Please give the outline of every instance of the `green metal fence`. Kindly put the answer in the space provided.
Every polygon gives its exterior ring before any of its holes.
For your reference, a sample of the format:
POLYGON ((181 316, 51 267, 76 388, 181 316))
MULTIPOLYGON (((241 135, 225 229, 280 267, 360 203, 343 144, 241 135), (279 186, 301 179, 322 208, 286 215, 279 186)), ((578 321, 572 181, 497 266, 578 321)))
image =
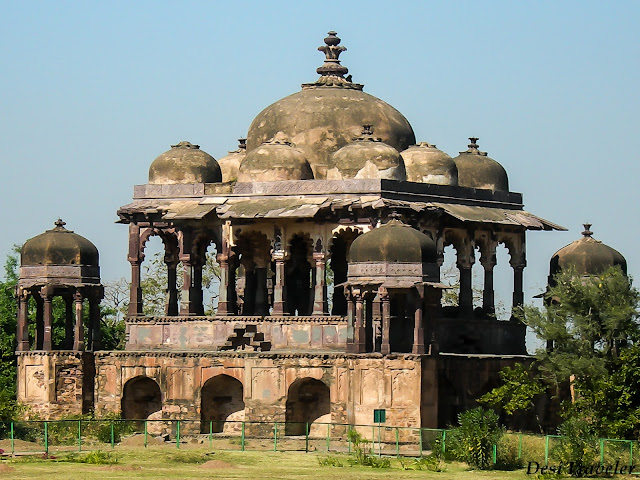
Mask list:
MULTIPOLYGON (((350 429, 358 432, 369 453, 382 456, 395 456, 420 457, 438 449, 438 453, 446 454, 449 450, 448 430, 388 426, 383 424, 369 425, 322 423, 299 423, 232 421, 168 420, 70 419, 54 421, 17 421, 0 424, 0 448, 7 454, 38 454, 51 455, 56 453, 89 451, 108 448, 116 450, 134 447, 187 449, 202 448, 214 450, 331 452, 350 453, 354 450, 349 435, 350 429)), ((562 445, 562 437, 555 435, 538 435, 508 432, 492 450, 493 462, 518 461, 525 465, 531 460, 545 465, 558 463, 562 445)), ((640 465, 640 446, 637 441, 602 438, 588 446, 593 453, 592 463, 640 465)))

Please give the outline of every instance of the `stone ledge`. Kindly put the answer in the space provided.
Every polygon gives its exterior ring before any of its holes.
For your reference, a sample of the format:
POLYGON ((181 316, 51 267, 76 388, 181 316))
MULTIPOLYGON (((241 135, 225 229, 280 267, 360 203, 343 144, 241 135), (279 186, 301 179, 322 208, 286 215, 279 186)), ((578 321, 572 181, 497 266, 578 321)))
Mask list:
POLYGON ((219 352, 203 351, 155 351, 103 351, 95 352, 95 356, 98 360, 110 357, 173 357, 177 358, 182 357, 187 357, 200 358, 204 357, 219 358, 302 358, 329 359, 365 359, 394 360, 398 359, 405 360, 412 360, 427 357, 429 355, 393 353, 385 356, 379 353, 374 353, 358 354, 338 352, 266 352, 250 352, 228 351, 219 352))
POLYGON ((339 324, 346 324, 348 321, 347 317, 339 316, 290 316, 286 315, 278 316, 185 316, 129 316, 125 317, 126 323, 160 324, 173 323, 196 322, 216 322, 255 323, 285 323, 289 324, 302 323, 339 324))

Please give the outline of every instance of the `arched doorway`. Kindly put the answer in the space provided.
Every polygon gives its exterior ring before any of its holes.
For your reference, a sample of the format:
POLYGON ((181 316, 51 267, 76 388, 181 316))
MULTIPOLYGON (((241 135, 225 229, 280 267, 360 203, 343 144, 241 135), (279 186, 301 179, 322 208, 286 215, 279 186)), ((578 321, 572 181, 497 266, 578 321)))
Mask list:
POLYGON ((127 419, 143 420, 148 418, 152 414, 162 410, 162 401, 160 387, 153 379, 144 376, 140 376, 128 380, 124 386, 121 405, 122 411, 122 418, 127 419))
POLYGON ((230 424, 226 429, 224 422, 236 420, 241 421, 244 419, 244 408, 243 385, 239 380, 227 375, 222 374, 211 378, 205 382, 201 392, 201 433, 207 433, 211 430, 214 434, 234 429, 234 424, 230 424))
POLYGON ((331 409, 330 398, 330 389, 326 384, 319 380, 307 377, 299 379, 293 382, 289 388, 286 405, 286 422, 285 435, 304 435, 306 432, 306 423, 310 424, 324 415, 330 414, 331 409))

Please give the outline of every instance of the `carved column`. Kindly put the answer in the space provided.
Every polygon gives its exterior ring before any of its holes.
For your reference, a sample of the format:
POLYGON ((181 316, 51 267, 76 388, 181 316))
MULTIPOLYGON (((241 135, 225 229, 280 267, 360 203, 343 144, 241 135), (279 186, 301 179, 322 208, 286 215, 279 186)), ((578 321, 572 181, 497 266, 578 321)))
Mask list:
POLYGON ((387 289, 381 287, 378 291, 382 305, 382 332, 381 353, 385 355, 390 353, 390 322, 391 318, 390 298, 389 293, 387 289))
POLYGON ((464 315, 470 315, 473 311, 472 269, 473 264, 475 261, 475 255, 472 243, 466 243, 456 248, 457 254, 457 266, 459 270, 460 280, 459 306, 460 312, 464 315))
POLYGON ((382 339, 382 306, 380 297, 377 293, 372 301, 372 317, 373 339, 373 352, 380 352, 382 339))
POLYGON ((423 321, 423 326, 425 330, 425 338, 429 339, 429 353, 433 355, 437 353, 438 349, 437 312, 441 305, 442 290, 432 287, 426 287, 424 294, 425 297, 424 302, 425 308, 424 315, 427 321, 423 321))
POLYGON ((73 349, 77 351, 83 351, 85 346, 84 337, 83 314, 83 296, 81 292, 77 290, 74 295, 75 311, 75 327, 74 344, 73 349))
POLYGON ((49 351, 52 349, 52 298, 53 292, 51 287, 48 286, 43 288, 40 293, 43 300, 43 311, 44 315, 43 320, 44 320, 43 327, 43 337, 42 350, 49 351))
POLYGON ((492 316, 495 312, 494 274, 494 268, 496 264, 496 243, 491 242, 489 245, 486 245, 481 254, 480 262, 484 270, 483 301, 483 309, 485 313, 492 316))
POLYGON ((133 223, 129 225, 129 247, 128 260, 131 265, 131 275, 130 298, 128 312, 128 316, 137 316, 143 314, 143 307, 141 283, 141 263, 143 259, 140 250, 140 227, 133 223))
POLYGON ((74 320, 73 299, 72 294, 68 293, 63 296, 63 298, 65 305, 65 334, 64 349, 69 350, 73 350, 74 334, 74 320))
POLYGON ((102 291, 96 290, 89 297, 89 310, 91 351, 96 351, 102 349, 102 343, 101 326, 99 304, 103 295, 102 291))
POLYGON ((18 312, 17 337, 17 351, 29 351, 28 323, 28 298, 29 294, 28 291, 22 290, 20 288, 18 295, 18 312))
POLYGON ((328 315, 327 287, 326 286, 326 254, 321 252, 314 252, 313 257, 315 261, 316 271, 316 277, 314 293, 313 315, 328 315))
POLYGON ((180 311, 180 315, 198 315, 203 313, 202 296, 202 267, 204 254, 200 255, 195 251, 194 237, 192 232, 184 231, 180 239, 180 247, 179 260, 183 262, 184 272, 183 283, 181 296, 180 311))
POLYGON ((355 299, 355 330, 354 353, 365 353, 365 335, 366 335, 364 323, 364 313, 363 302, 364 300, 362 292, 358 289, 354 289, 352 293, 355 299))
POLYGON ((417 293, 414 314, 414 337, 412 353, 417 354, 425 354, 424 335, 423 316, 424 294, 424 285, 417 285, 416 288, 417 293))
POLYGON ((523 281, 523 271, 526 265, 526 260, 525 262, 523 258, 520 262, 516 263, 510 263, 513 269, 514 275, 514 286, 512 304, 512 319, 514 319, 513 314, 516 310, 524 304, 523 281))
POLYGON ((178 299, 177 276, 177 268, 178 262, 177 258, 174 259, 165 257, 165 261, 167 268, 167 295, 165 307, 165 314, 168 316, 177 316, 179 312, 178 309, 178 299))
POLYGON ((285 263, 287 259, 287 253, 283 250, 276 250, 273 254, 273 259, 275 262, 275 280, 273 297, 274 301, 272 315, 285 315, 286 294, 285 281, 286 276, 285 271, 285 263))
POLYGON ((235 283, 232 278, 232 272, 230 266, 230 259, 228 254, 223 252, 223 253, 217 255, 216 259, 220 267, 220 281, 218 301, 217 315, 223 316, 232 315, 235 313, 232 302, 235 289, 235 283))
POLYGON ((347 317, 348 321, 347 332, 347 353, 355 353, 355 320, 356 314, 355 299, 351 293, 351 288, 344 288, 344 293, 347 304, 347 317))
POLYGON ((36 320, 35 345, 35 350, 43 350, 44 330, 44 304, 43 299, 40 293, 41 292, 33 293, 33 297, 36 303, 36 320))

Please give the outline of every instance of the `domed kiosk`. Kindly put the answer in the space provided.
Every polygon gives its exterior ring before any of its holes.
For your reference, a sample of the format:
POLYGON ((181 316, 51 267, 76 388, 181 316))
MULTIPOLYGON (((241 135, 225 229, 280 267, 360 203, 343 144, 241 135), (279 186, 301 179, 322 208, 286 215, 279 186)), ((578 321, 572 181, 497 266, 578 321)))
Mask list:
POLYGON ((549 282, 551 286, 554 281, 554 277, 561 271, 572 271, 581 276, 587 276, 600 275, 606 270, 611 267, 619 267, 626 276, 627 270, 627 265, 626 260, 621 253, 609 246, 597 240, 592 237, 591 224, 585 223, 581 238, 562 248, 553 255, 550 261, 550 269, 549 282))
POLYGON ((64 227, 65 222, 58 218, 54 228, 26 241, 21 250, 20 261, 20 274, 17 288, 19 317, 18 351, 29 351, 28 320, 28 300, 32 297, 37 305, 34 350, 50 350, 54 347, 70 350, 85 350, 85 338, 83 322, 83 300, 88 299, 90 311, 89 340, 89 350, 98 349, 100 344, 99 319, 99 303, 103 296, 103 288, 100 282, 99 255, 96 246, 85 238, 64 227), (52 300, 54 296, 61 296, 66 304, 65 335, 63 342, 58 346, 52 343, 52 300), (72 314, 75 310, 75 327, 72 314))
POLYGON ((439 301, 442 286, 439 282, 439 267, 437 263, 437 248, 435 242, 428 236, 400 221, 400 215, 394 213, 389 222, 362 235, 353 241, 349 255, 348 277, 346 294, 355 313, 354 335, 347 343, 353 353, 378 352, 385 354, 400 352, 425 353, 425 319, 431 334, 433 329, 435 307, 439 301), (371 319, 367 321, 364 312, 370 312, 371 319), (382 308, 378 315, 373 314, 373 310, 382 308))
POLYGON ((101 348, 99 304, 105 292, 100 282, 99 257, 96 247, 87 239, 64 227, 65 223, 58 218, 54 228, 26 241, 21 250, 19 279, 16 291, 18 302, 17 343, 18 367, 18 399, 38 406, 37 411, 49 417, 84 414, 93 410, 95 373, 95 368, 93 352, 101 348), (54 318, 54 297, 61 297, 64 303, 64 313, 62 318, 54 318), (88 325, 85 333, 84 305, 86 300, 89 306, 88 325), (35 319, 30 319, 29 299, 35 301, 35 319), (29 321, 35 322, 33 342, 30 346, 29 321))

